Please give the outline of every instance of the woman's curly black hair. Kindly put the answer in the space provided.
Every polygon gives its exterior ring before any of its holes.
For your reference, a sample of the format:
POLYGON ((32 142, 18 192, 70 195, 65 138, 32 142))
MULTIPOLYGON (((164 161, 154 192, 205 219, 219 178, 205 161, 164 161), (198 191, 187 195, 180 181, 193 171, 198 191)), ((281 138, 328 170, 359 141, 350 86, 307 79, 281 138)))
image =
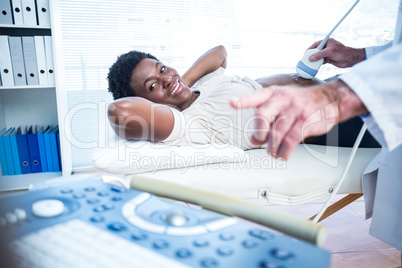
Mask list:
POLYGON ((135 92, 130 88, 130 81, 132 73, 134 69, 142 59, 146 58, 153 59, 158 61, 158 59, 151 54, 137 51, 130 51, 130 52, 120 55, 114 64, 109 68, 109 72, 107 77, 108 81, 108 90, 113 96, 114 100, 125 97, 131 96, 135 96, 135 92))

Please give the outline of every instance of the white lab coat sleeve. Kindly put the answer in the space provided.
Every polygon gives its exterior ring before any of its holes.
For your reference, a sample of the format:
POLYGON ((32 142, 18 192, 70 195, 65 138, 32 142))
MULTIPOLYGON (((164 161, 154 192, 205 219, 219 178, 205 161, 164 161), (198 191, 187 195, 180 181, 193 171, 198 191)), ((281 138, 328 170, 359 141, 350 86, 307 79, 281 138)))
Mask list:
POLYGON ((391 47, 392 45, 392 41, 383 45, 377 46, 366 47, 365 49, 365 53, 366 59, 370 58, 379 53, 391 47))
POLYGON ((345 82, 359 97, 369 111, 383 136, 383 139, 375 137, 380 141, 384 139, 386 143, 382 146, 387 146, 390 151, 402 144, 402 42, 398 45, 395 45, 376 55, 356 65, 347 73, 338 77, 345 82))

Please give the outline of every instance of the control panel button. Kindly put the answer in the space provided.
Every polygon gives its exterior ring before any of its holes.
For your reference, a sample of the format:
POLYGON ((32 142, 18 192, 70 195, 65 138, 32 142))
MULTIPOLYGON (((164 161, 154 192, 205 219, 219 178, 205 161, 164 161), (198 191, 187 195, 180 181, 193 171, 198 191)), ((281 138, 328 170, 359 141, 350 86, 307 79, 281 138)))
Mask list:
POLYGON ((106 211, 104 210, 106 209, 102 206, 98 206, 94 208, 93 211, 99 213, 106 211))
POLYGON ((106 210, 110 210, 114 209, 114 204, 108 203, 101 206, 106 210))
POLYGON ((242 246, 248 249, 250 249, 254 248, 258 246, 258 243, 254 241, 250 240, 245 240, 242 242, 242 246))
POLYGON ((180 258, 187 258, 192 256, 192 252, 189 249, 183 248, 179 249, 176 252, 176 256, 180 258))
POLYGON ((92 192, 96 191, 96 188, 94 187, 87 187, 83 190, 87 192, 92 192))
POLYGON ((197 226, 185 227, 168 227, 166 233, 167 234, 169 235, 182 236, 198 235, 202 234, 207 233, 207 229, 204 226, 200 225, 195 225, 197 226))
POLYGON ((229 256, 233 254, 234 252, 234 251, 231 247, 227 246, 219 246, 221 247, 217 248, 217 253, 222 256, 229 256))
POLYGON ((103 196, 108 196, 109 194, 110 193, 106 191, 102 191, 98 193, 98 196, 105 197, 103 196))
POLYGON ((126 218, 131 224, 143 230, 161 234, 165 233, 166 229, 166 227, 164 226, 155 224, 145 220, 141 218, 136 215, 131 215, 130 217, 126 218))
POLYGON ((141 204, 150 198, 152 196, 148 193, 142 193, 140 194, 134 198, 129 201, 129 203, 130 203, 134 205, 139 205, 141 204))
POLYGON ((273 234, 267 231, 255 228, 256 229, 251 229, 249 232, 250 235, 261 239, 264 240, 269 240, 273 238, 273 234))
POLYGON ((76 199, 81 199, 86 197, 86 195, 82 193, 77 193, 72 196, 76 199))
POLYGON ((131 237, 136 240, 144 240, 148 238, 148 235, 145 233, 137 230, 133 230, 135 231, 132 231, 131 237))
POLYGON ((121 201, 124 199, 121 197, 113 197, 111 200, 115 202, 121 201))
POLYGON ((14 224, 18 222, 18 220, 17 216, 13 213, 7 212, 5 215, 5 217, 8 223, 10 224, 14 224))
POLYGON ((207 257, 202 259, 201 260, 201 266, 207 268, 211 268, 218 267, 218 263, 219 264, 217 260, 213 258, 207 257))
POLYGON ((153 244, 153 247, 157 249, 164 249, 169 247, 169 243, 166 241, 162 239, 157 239, 159 240, 155 240, 153 244))
POLYGON ((282 260, 287 260, 293 257, 294 256, 293 252, 290 251, 285 249, 275 248, 271 250, 271 254, 276 258, 282 260))
POLYGON ((123 217, 128 218, 135 215, 135 210, 136 206, 134 204, 130 203, 125 203, 122 208, 122 213, 123 217))
POLYGON ((205 225, 208 230, 208 231, 212 232, 220 230, 236 224, 237 224, 237 220, 234 218, 222 218, 224 219, 214 221, 209 223, 206 223, 205 225))
POLYGON ((103 216, 97 215, 94 216, 89 219, 93 222, 103 222, 105 220, 103 216))
POLYGON ((55 199, 44 199, 33 203, 32 207, 32 211, 35 216, 40 217, 54 217, 59 215, 63 213, 64 211, 64 205, 62 201, 55 199))
POLYGON ((101 201, 97 198, 89 198, 88 200, 87 198, 87 203, 89 204, 93 204, 91 205, 96 204, 97 204, 101 201))
POLYGON ((109 224, 108 227, 111 230, 121 232, 119 231, 124 231, 128 228, 123 224, 118 222, 113 222, 109 224))
POLYGON ((222 240, 226 241, 233 240, 235 236, 233 234, 229 233, 223 233, 219 235, 219 238, 222 240))
POLYGON ((205 247, 209 245, 209 241, 205 239, 196 239, 193 243, 194 246, 199 247, 205 247))
POLYGON ((272 261, 272 260, 267 259, 262 261, 261 261, 259 265, 260 268, 284 268, 283 266, 272 261))
POLYGON ((73 192, 73 189, 71 188, 64 188, 63 190, 62 188, 60 192, 63 194, 68 194, 73 192))
POLYGON ((187 223, 188 219, 186 215, 182 212, 178 211, 173 211, 175 212, 169 212, 166 216, 165 221, 169 224, 175 226, 181 226, 187 223))
POLYGON ((111 187, 111 189, 112 191, 119 192, 121 193, 126 191, 126 189, 122 187, 114 185, 111 187))
POLYGON ((14 211, 14 213, 20 221, 21 220, 25 220, 27 217, 26 211, 22 209, 18 208, 17 207, 14 211))

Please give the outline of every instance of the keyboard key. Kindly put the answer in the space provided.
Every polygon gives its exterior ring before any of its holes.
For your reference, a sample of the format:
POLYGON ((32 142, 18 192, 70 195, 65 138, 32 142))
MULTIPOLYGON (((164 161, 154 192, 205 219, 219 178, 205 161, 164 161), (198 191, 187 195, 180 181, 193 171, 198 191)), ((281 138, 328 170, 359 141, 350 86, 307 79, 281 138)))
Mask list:
POLYGON ((250 240, 245 240, 242 242, 242 246, 248 249, 256 248, 258 245, 258 243, 254 241, 250 240))
POLYGON ((192 256, 192 252, 189 249, 183 248, 179 249, 176 252, 176 256, 178 256, 180 258, 188 258, 192 256))
POLYGON ((108 228, 114 231, 118 231, 118 232, 127 230, 127 227, 123 224, 118 222, 114 222, 110 224, 109 223, 108 228))
POLYGON ((204 239, 198 239, 194 241, 193 244, 194 246, 199 247, 205 247, 209 245, 209 244, 208 240, 204 239))
POLYGON ((222 240, 226 241, 233 240, 235 236, 233 234, 229 233, 223 233, 219 235, 219 238, 222 240))
POLYGON ((200 263, 201 263, 201 266, 207 268, 211 268, 218 267, 219 264, 217 260, 216 259, 207 257, 208 258, 203 258, 200 263))
POLYGON ((273 238, 273 234, 267 231, 255 228, 249 231, 249 234, 255 237, 265 240, 269 240, 273 238))
POLYGON ((284 268, 283 266, 276 263, 271 260, 267 259, 262 261, 261 261, 259 265, 260 268, 284 268))
POLYGON ((293 252, 290 251, 285 249, 275 248, 271 250, 271 254, 276 258, 282 260, 287 260, 293 257, 295 257, 294 256, 293 252))
POLYGON ((234 252, 234 251, 231 247, 227 246, 221 246, 217 248, 217 253, 222 256, 229 256, 233 254, 234 252))
POLYGON ((159 240, 155 240, 153 243, 153 247, 157 249, 164 249, 169 247, 169 243, 166 241, 162 239, 157 239, 159 240))

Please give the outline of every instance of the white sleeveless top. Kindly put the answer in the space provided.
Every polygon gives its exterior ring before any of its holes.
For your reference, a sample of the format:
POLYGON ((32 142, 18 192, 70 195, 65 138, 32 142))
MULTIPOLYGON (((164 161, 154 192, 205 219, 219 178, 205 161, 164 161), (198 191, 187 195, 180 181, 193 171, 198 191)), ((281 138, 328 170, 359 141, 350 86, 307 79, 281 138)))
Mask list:
POLYGON ((248 77, 230 76, 223 74, 225 69, 221 67, 215 71, 201 78, 190 90, 200 92, 199 97, 185 110, 181 112, 173 108, 169 107, 173 112, 175 120, 172 132, 162 143, 178 145, 199 144, 227 144, 236 146, 245 149, 255 148, 249 141, 251 135, 254 131, 255 108, 237 110, 230 106, 229 101, 235 96, 240 96, 247 95, 262 89, 261 85, 248 77))

